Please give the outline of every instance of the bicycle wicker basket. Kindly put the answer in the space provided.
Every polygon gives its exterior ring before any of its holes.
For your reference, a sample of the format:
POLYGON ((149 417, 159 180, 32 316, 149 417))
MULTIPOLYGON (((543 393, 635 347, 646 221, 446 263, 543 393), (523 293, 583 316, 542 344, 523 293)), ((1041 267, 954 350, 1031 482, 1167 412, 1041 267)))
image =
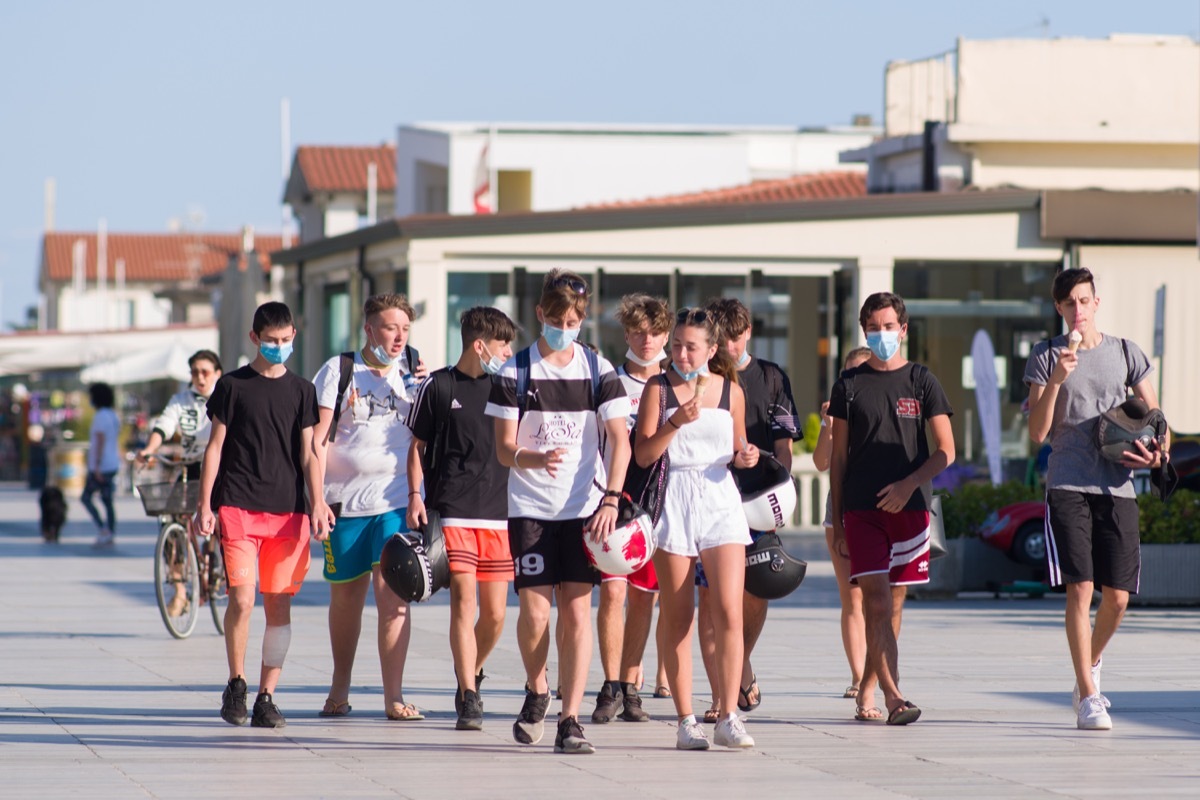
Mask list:
POLYGON ((194 513, 198 504, 200 481, 141 484, 137 489, 146 514, 152 516, 194 513))

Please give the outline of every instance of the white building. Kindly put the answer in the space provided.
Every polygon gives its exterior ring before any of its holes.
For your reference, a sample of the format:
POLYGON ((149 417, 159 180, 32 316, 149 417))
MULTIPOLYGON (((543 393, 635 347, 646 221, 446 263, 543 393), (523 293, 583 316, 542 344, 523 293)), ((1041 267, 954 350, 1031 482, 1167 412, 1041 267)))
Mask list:
POLYGON ((300 227, 300 242, 305 243, 330 236, 335 236, 395 216, 396 150, 390 143, 376 146, 301 146, 296 149, 283 199, 291 207, 300 227))
POLYGON ((837 163, 840 151, 866 146, 881 131, 869 125, 804 129, 772 127, 501 123, 420 123, 399 126, 396 144, 396 216, 434 213, 475 214, 477 199, 493 211, 550 211, 735 186, 757 180, 848 168, 837 163))
POLYGON ((886 72, 884 139, 842 155, 844 163, 868 163, 871 192, 900 192, 1015 187, 1045 189, 1102 189, 1116 191, 1194 191, 1200 183, 1197 145, 1200 140, 1200 44, 1185 36, 1115 35, 1107 39, 959 40, 954 50, 931 59, 890 63, 886 72))

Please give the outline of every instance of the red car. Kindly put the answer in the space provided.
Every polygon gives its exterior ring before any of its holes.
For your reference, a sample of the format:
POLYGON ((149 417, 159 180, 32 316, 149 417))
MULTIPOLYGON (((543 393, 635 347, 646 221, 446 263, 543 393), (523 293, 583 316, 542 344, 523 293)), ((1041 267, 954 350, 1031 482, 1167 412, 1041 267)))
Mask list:
POLYGON ((1046 506, 1044 501, 1025 501, 1006 506, 990 514, 979 528, 979 536, 990 545, 1005 552, 1016 562, 1032 566, 1043 566, 1046 558, 1045 523, 1046 506))

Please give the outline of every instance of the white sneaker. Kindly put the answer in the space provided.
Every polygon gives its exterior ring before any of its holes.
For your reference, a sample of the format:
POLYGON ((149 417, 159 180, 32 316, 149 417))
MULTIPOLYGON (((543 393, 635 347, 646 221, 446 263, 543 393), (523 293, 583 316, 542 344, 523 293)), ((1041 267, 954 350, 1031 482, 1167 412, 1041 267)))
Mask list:
POLYGON ((115 536, 114 533, 106 529, 102 529, 98 534, 94 542, 94 546, 99 547, 113 545, 115 536))
POLYGON ((676 747, 680 750, 707 750, 710 745, 702 725, 693 718, 690 722, 679 722, 676 747))
MULTIPOLYGON (((1099 695, 1100 687, 1102 663, 1102 658, 1091 667, 1091 677, 1096 690, 1099 695)), ((1073 708, 1078 714, 1081 698, 1078 683, 1076 683, 1072 693, 1073 703, 1073 708)), ((1111 706, 1108 700, 1104 695, 1100 694, 1107 709, 1111 706)))
POLYGON ((718 745, 733 748, 746 748, 753 747, 755 743, 753 739, 746 731, 742 719, 734 715, 730 715, 716 723, 714 735, 714 742, 718 745))
POLYGON ((1085 730, 1111 730, 1112 722, 1107 710, 1107 702, 1099 693, 1082 699, 1077 716, 1077 728, 1085 730))

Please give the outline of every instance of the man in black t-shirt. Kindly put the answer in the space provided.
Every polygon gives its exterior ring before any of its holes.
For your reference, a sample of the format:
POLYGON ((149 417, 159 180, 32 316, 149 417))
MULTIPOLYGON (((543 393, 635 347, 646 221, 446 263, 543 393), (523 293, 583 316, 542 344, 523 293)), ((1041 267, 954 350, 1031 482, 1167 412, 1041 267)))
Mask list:
POLYGON ((273 695, 291 639, 290 604, 309 569, 310 516, 306 512, 305 488, 312 499, 311 523, 318 541, 326 539, 334 518, 324 499, 319 468, 312 449, 313 427, 319 418, 314 385, 288 371, 284 364, 292 352, 295 330, 289 308, 281 302, 267 302, 256 310, 250 337, 260 351, 252 363, 220 377, 206 406, 212 429, 203 460, 196 524, 203 535, 214 535, 218 516, 229 587, 229 602, 225 617, 227 659, 230 677, 223 694, 221 717, 231 724, 242 725, 247 721, 244 663, 255 596, 255 563, 266 619, 259 690, 250 722, 254 727, 283 727, 287 722, 273 701, 273 695))
POLYGON ((422 384, 406 421, 414 436, 407 457, 409 489, 408 526, 414 530, 428 522, 426 507, 439 513, 450 566, 451 623, 450 638, 457 684, 456 693, 457 730, 481 730, 484 712, 479 692, 484 664, 503 630, 507 588, 515 573, 508 539, 507 470, 496 458, 494 423, 484 413, 491 391, 491 379, 511 356, 517 326, 499 309, 480 306, 465 311, 461 318, 462 354, 455 365, 436 372, 422 384), (424 481, 424 499, 418 489, 424 481), (477 592, 479 617, 476 623, 477 592))
MULTIPOLYGON (((714 314, 721 328, 727 350, 737 365, 739 382, 746 398, 746 428, 748 442, 763 452, 770 453, 790 472, 792 464, 792 442, 801 439, 790 381, 778 364, 751 356, 747 346, 752 333, 752 317, 749 309, 736 298, 719 298, 708 301, 707 310, 714 314)), ((739 709, 749 711, 759 707, 761 697, 751 660, 753 650, 764 628, 769 602, 746 592, 743 596, 743 672, 740 684, 739 709)), ((700 588, 699 619, 701 650, 708 671, 715 644, 712 639, 713 628, 709 614, 707 581, 698 562, 697 571, 700 588)), ((763 532, 751 530, 752 538, 757 539, 763 532)))
POLYGON ((902 297, 887 292, 869 295, 860 312, 860 322, 872 355, 866 363, 845 372, 834 385, 828 410, 832 423, 831 489, 834 550, 850 557, 850 580, 861 586, 867 637, 866 669, 857 696, 856 720, 882 721, 885 712, 873 705, 876 682, 885 694, 887 724, 905 725, 918 720, 921 710, 903 697, 898 686, 898 637, 905 586, 928 582, 930 481, 954 461, 955 450, 950 420, 952 410, 939 382, 924 366, 907 362, 899 347, 907 331, 908 316, 902 297), (931 454, 925 430, 926 421, 932 429, 937 449, 931 454))

